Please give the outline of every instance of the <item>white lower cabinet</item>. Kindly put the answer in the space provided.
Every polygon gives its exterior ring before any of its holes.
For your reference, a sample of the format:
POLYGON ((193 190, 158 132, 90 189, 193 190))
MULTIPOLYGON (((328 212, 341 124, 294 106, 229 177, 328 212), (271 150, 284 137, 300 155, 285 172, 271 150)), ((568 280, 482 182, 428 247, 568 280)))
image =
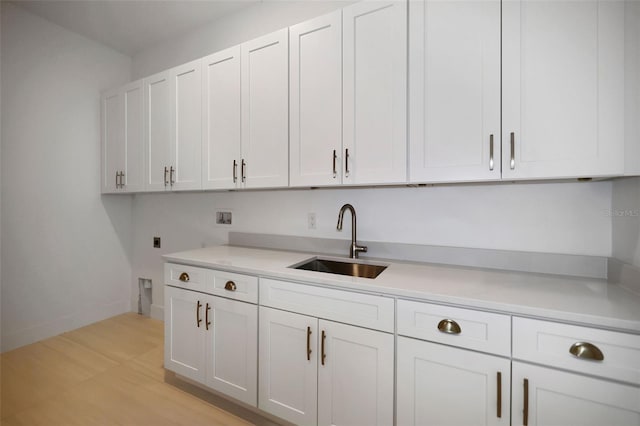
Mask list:
POLYGON ((394 341, 392 334, 376 331, 265 307, 260 307, 259 348, 259 408, 293 423, 309 425, 393 425, 393 389, 394 341))
POLYGON ((510 360, 499 357, 405 337, 398 337, 397 360, 397 425, 454 425, 458 426, 473 425, 510 425, 510 360))
POLYGON ((165 286, 165 368, 252 406, 257 406, 257 305, 236 301, 188 290, 165 286))
POLYGON ((512 366, 513 372, 512 394, 513 400, 513 425, 547 426, 560 425, 574 425, 589 426, 640 425, 640 388, 586 376, 514 361, 512 366))

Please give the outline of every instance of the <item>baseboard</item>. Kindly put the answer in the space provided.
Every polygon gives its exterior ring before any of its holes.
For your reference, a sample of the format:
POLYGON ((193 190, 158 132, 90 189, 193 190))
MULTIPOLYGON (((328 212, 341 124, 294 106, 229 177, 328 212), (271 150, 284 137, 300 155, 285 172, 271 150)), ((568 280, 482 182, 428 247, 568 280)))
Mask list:
POLYGON ((130 312, 130 304, 129 300, 122 300, 106 304, 96 304, 85 306, 82 310, 36 325, 19 330, 7 333, 3 333, 2 340, 2 352, 4 352, 67 332, 123 313, 130 312))
POLYGON ((154 304, 152 304, 150 308, 150 317, 157 320, 164 321, 164 307, 160 305, 154 304))

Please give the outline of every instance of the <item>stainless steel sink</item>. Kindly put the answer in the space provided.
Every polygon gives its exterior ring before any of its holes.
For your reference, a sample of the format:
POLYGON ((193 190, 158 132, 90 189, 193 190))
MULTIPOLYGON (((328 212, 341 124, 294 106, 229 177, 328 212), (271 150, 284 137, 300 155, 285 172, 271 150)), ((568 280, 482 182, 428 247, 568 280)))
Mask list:
POLYGON ((289 268, 335 274, 374 279, 387 268, 387 266, 367 263, 363 263, 347 262, 335 260, 318 258, 312 258, 300 264, 291 266, 289 268))

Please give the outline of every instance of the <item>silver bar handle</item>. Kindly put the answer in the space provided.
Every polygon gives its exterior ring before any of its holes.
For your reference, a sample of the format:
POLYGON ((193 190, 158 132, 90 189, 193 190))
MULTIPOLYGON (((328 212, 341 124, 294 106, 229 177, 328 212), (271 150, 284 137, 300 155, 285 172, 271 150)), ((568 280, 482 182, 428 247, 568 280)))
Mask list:
POLYGON ((244 159, 242 159, 241 162, 241 181, 244 183, 246 180, 246 163, 244 159))
POLYGON ((490 147, 489 152, 490 150, 489 170, 492 171, 494 170, 494 135, 492 134, 490 134, 490 147))
POLYGON ((169 183, 167 177, 168 173, 168 169, 165 165, 164 170, 164 186, 166 187, 169 183))
POLYGON ((349 151, 347 148, 345 151, 345 177, 348 177, 350 173, 349 166, 349 151))
POLYGON ((333 151, 332 163, 333 167, 333 178, 335 179, 337 176, 336 164, 337 154, 335 148, 333 151))
POLYGON ((510 162, 510 167, 512 170, 515 169, 515 133, 511 131, 510 136, 510 149, 511 153, 510 162))
POLYGON ((233 163, 233 170, 232 174, 233 178, 233 183, 236 183, 237 181, 237 162, 234 158, 233 163))
POLYGON ((174 167, 172 165, 170 168, 170 185, 173 186, 175 182, 175 171, 176 171, 174 167))

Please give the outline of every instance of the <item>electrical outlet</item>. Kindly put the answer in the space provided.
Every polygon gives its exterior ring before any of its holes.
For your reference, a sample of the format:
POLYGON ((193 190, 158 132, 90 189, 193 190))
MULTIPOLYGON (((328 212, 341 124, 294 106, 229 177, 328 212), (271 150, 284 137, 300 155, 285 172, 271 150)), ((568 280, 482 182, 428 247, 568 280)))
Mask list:
POLYGON ((316 229, 316 214, 314 213, 308 213, 308 229, 316 229))
POLYGON ((153 237, 153 247, 156 248, 161 248, 161 238, 159 237, 153 237))

